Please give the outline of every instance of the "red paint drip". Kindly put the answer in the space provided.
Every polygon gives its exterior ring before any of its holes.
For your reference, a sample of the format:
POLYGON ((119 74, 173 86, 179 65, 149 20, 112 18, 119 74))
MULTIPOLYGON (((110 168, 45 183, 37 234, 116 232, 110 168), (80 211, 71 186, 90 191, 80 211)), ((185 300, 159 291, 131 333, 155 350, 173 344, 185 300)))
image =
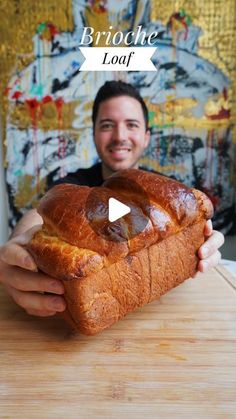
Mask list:
POLYGON ((186 41, 188 37, 189 31, 188 27, 186 24, 185 31, 184 40, 186 41))
POLYGON ((12 95, 12 99, 18 100, 22 95, 22 92, 18 91, 14 92, 14 94, 12 95))
POLYGON ((57 100, 56 98, 55 104, 57 109, 58 115, 58 120, 60 123, 61 125, 62 119, 62 108, 64 103, 63 98, 58 98, 57 100))
POLYGON ((44 38, 44 34, 46 30, 47 32, 47 29, 50 35, 50 39, 49 39, 52 43, 54 39, 54 38, 59 32, 56 26, 51 23, 46 23, 46 26, 42 32, 39 36, 39 38, 43 40, 44 38))
POLYGON ((42 105, 43 104, 49 103, 53 101, 53 98, 49 95, 45 95, 47 96, 43 97, 42 101, 42 105))
POLYGON ((107 0, 90 0, 89 3, 91 8, 95 13, 100 14, 107 12, 107 0))
POLYGON ((229 119, 230 117, 230 110, 229 110, 222 108, 221 109, 217 115, 212 115, 208 116, 208 119, 213 120, 229 119))
POLYGON ((52 41, 53 40, 56 34, 57 35, 59 33, 58 30, 55 25, 54 25, 50 23, 47 24, 51 37, 52 41))
POLYGON ((225 102, 228 98, 228 93, 226 88, 224 88, 223 91, 223 95, 225 102))
POLYGON ((173 32, 173 24, 174 20, 176 20, 182 24, 185 30, 184 39, 186 41, 188 37, 189 31, 188 25, 186 21, 186 17, 184 16, 180 16, 180 14, 178 13, 174 13, 170 18, 169 24, 170 26, 171 31, 173 32))
POLYGON ((36 128, 37 126, 37 111, 39 107, 39 103, 37 99, 33 98, 34 99, 26 99, 26 103, 29 109, 30 114, 32 122, 33 128, 36 128))

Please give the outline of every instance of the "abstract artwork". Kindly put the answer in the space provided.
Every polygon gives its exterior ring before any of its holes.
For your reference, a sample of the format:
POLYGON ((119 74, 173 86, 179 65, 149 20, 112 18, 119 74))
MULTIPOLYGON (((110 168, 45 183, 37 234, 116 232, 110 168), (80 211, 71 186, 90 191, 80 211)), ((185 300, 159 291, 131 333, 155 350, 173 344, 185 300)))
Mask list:
MULTIPOLYGON (((68 21, 68 30, 56 21, 36 19, 32 38, 33 52, 22 54, 20 68, 11 68, 5 88, 4 122, 6 179, 11 213, 9 225, 13 226, 26 210, 35 206, 45 190, 46 184, 82 167, 88 167, 98 160, 93 141, 91 115, 92 102, 98 89, 106 80, 121 79, 135 85, 143 96, 148 107, 151 133, 151 144, 141 163, 145 167, 162 173, 204 191, 211 199, 215 209, 214 226, 225 232, 230 229, 234 215, 234 140, 232 104, 234 100, 235 53, 231 50, 231 71, 227 71, 226 59, 224 68, 219 65, 213 53, 205 57, 199 45, 205 31, 211 32, 211 27, 203 29, 199 24, 199 18, 191 14, 191 1, 166 2, 162 0, 156 1, 91 1, 74 0, 61 7, 61 21, 68 21), (120 30, 126 33, 140 25, 148 33, 158 31, 154 44, 157 48, 153 61, 159 71, 143 72, 138 71, 116 72, 80 72, 83 57, 78 48, 84 26, 91 26, 96 30, 106 31, 111 25, 113 31, 120 30)), ((235 4, 231 0, 225 2, 225 13, 235 14, 235 4)), ((213 19, 218 15, 215 1, 204 1, 203 8, 215 4, 213 19)), ((28 6, 24 13, 29 14, 33 3, 25 1, 28 6)), ((219 57, 223 60, 223 49, 219 49, 219 57)), ((24 43, 24 24, 21 38, 24 43)), ((101 39, 100 46, 104 46, 101 39)))

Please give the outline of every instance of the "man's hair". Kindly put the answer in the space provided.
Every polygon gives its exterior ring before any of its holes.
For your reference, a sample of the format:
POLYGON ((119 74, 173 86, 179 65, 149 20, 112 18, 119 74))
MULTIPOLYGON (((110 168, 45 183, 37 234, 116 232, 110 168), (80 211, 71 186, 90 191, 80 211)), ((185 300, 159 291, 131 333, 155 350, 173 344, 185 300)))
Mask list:
POLYGON ((108 81, 104 83, 98 91, 94 101, 92 111, 92 115, 93 129, 95 128, 95 124, 100 104, 106 100, 115 97, 124 96, 128 96, 133 98, 137 100, 141 105, 145 122, 146 130, 148 129, 148 110, 146 105, 143 99, 139 93, 132 85, 119 80, 120 81, 108 81))

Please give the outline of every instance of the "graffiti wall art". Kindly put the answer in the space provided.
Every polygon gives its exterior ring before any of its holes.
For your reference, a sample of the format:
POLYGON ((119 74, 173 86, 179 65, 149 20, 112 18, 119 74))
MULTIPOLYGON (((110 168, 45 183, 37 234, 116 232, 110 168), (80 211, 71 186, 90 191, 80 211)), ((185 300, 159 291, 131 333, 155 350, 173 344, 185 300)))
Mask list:
MULTIPOLYGON (((148 105, 151 134, 151 144, 141 162, 144 167, 163 173, 189 185, 203 190, 211 199, 215 208, 214 227, 226 232, 230 230, 235 215, 234 196, 234 136, 236 55, 234 51, 235 45, 234 22, 225 18, 228 26, 223 28, 217 23, 221 38, 227 30, 232 43, 231 60, 226 46, 209 37, 214 33, 215 19, 223 11, 218 9, 218 2, 207 0, 202 5, 201 14, 198 5, 194 10, 192 1, 144 1, 88 1, 77 0, 62 2, 61 10, 55 15, 56 1, 38 3, 50 9, 51 20, 35 12, 36 6, 26 0, 21 3, 22 9, 11 11, 13 17, 29 16, 21 26, 21 43, 24 44, 24 35, 31 47, 21 48, 21 52, 15 51, 16 58, 13 67, 4 69, 5 79, 3 109, 6 179, 10 208, 10 226, 14 225, 24 212, 36 205, 39 198, 44 193, 48 183, 82 167, 88 167, 99 160, 94 146, 91 118, 91 108, 97 90, 106 80, 121 79, 136 85, 148 105), (152 62, 158 66, 158 71, 144 72, 137 71, 117 72, 80 72, 83 57, 78 48, 84 26, 91 26, 96 30, 119 30, 125 33, 136 29, 140 24, 148 34, 154 31, 158 33, 155 39, 156 52, 152 62), (32 33, 30 40, 26 25, 34 6, 35 20, 30 24, 32 33), (212 42, 212 52, 204 48, 206 37, 212 42), (206 27, 206 19, 212 18, 212 26, 206 27), (209 18, 210 5, 216 8, 209 18), (24 11, 22 3, 29 5, 24 11)), ((235 17, 235 4, 230 0, 225 2, 224 13, 235 17)))

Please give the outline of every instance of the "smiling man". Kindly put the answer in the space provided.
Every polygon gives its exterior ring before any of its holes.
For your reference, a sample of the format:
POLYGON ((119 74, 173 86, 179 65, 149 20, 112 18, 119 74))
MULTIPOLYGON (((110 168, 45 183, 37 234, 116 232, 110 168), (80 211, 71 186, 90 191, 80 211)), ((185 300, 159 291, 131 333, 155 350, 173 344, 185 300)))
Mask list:
POLYGON ((148 128, 148 112, 145 104, 143 100, 130 85, 120 82, 107 82, 98 93, 94 103, 92 119, 93 119, 94 137, 95 144, 98 154, 102 161, 102 173, 104 178, 119 170, 130 168, 138 168, 138 161, 149 144, 150 138, 150 132, 148 128), (114 95, 109 97, 112 93, 114 95))
POLYGON ((48 188, 59 183, 71 183, 90 186, 101 186, 104 180, 113 173, 122 169, 135 168, 139 168, 139 161, 149 144, 150 138, 150 131, 148 127, 148 110, 144 101, 137 90, 132 85, 119 81, 107 81, 99 90, 95 98, 92 111, 93 132, 96 149, 101 161, 90 168, 84 169, 80 169, 74 173, 70 173, 65 177, 55 182, 49 181, 48 188))
MULTIPOLYGON (((148 128, 148 113, 145 103, 139 94, 131 85, 118 81, 105 82, 98 92, 94 102, 92 116, 95 147, 102 162, 87 169, 80 169, 74 173, 69 173, 66 177, 48 185, 50 187, 57 183, 71 183, 90 186, 99 186, 113 173, 122 169, 137 168, 139 160, 149 143, 150 139, 150 132, 148 128)), ((35 210, 31 210, 22 217, 15 229, 10 240, 0 248, 0 280, 14 300, 30 314, 40 316, 50 316, 65 310, 65 301, 63 297, 64 289, 61 281, 52 278, 37 271, 35 263, 30 254, 26 251, 25 246, 32 236, 33 232, 41 226, 43 220, 35 210)), ((200 248, 198 252, 199 259, 198 270, 204 272, 218 263, 221 255, 218 249, 224 243, 224 238, 221 233, 213 230, 211 221, 207 221, 205 228, 206 241, 200 248)))
POLYGON ((123 169, 135 168, 139 168, 139 161, 148 145, 150 140, 150 131, 148 127, 148 110, 144 101, 137 90, 130 84, 119 81, 107 81, 98 91, 93 104, 92 115, 94 142, 101 161, 90 168, 84 169, 79 169, 75 172, 69 173, 65 177, 53 182, 50 178, 48 184, 48 188, 56 184, 68 182, 79 185, 94 186, 101 186, 104 181, 113 173, 123 169))
POLYGON ((101 104, 96 121, 95 126, 94 138, 97 150, 99 155, 102 160, 102 164, 103 170, 112 171, 117 171, 129 167, 137 167, 137 163, 144 150, 148 144, 149 140, 149 131, 146 131, 141 106, 135 99, 129 97, 121 96, 121 97, 109 99, 101 104), (132 118, 135 113, 136 119, 132 118))

